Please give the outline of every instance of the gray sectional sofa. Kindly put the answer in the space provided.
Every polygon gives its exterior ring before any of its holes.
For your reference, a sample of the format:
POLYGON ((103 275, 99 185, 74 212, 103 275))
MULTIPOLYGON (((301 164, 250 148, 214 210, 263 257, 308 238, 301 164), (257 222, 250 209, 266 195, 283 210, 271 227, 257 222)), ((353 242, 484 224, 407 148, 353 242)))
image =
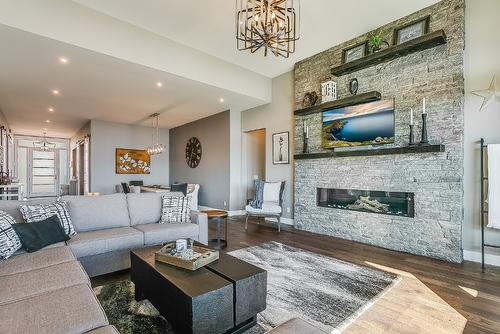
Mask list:
MULTIPOLYGON (((53 245, 34 253, 26 253, 20 252, 7 260, 0 261, 0 333, 76 333, 88 333, 97 334, 118 333, 114 327, 110 326, 104 312, 91 288, 89 277, 100 275, 128 268, 130 264, 129 250, 162 243, 180 238, 192 238, 206 244, 208 239, 207 215, 193 211, 191 214, 192 224, 158 224, 161 214, 161 195, 176 196, 180 193, 161 194, 149 193, 146 194, 116 194, 93 197, 73 196, 62 197, 68 204, 69 213, 77 234, 67 242, 53 245)), ((18 207, 22 202, 12 201, 0 201, 0 209, 12 215, 17 222, 24 222, 18 207)), ((41 199, 27 202, 31 204, 51 203, 54 199, 41 199)))

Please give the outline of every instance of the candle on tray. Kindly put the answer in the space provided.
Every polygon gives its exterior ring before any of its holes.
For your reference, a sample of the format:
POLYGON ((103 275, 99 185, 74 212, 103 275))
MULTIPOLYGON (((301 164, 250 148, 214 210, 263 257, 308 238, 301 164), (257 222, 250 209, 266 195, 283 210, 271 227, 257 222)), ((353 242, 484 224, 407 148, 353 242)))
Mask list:
POLYGON ((426 111, 426 99, 424 96, 423 101, 423 114, 424 114, 428 113, 426 111))
POLYGON ((410 113, 410 125, 414 125, 414 119, 413 112, 413 108, 411 108, 410 113))
POLYGON ((309 128, 310 127, 306 126, 306 138, 309 138, 309 128))

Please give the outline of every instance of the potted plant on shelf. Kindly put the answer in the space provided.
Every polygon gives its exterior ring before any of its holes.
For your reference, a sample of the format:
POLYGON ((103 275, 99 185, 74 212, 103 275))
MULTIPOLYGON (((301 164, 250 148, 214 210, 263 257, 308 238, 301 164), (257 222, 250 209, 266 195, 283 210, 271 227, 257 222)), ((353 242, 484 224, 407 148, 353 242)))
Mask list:
POLYGON ((380 51, 384 47, 386 48, 390 46, 388 42, 384 40, 384 35, 380 33, 381 34, 374 34, 370 35, 368 43, 369 47, 369 52, 372 54, 380 51))

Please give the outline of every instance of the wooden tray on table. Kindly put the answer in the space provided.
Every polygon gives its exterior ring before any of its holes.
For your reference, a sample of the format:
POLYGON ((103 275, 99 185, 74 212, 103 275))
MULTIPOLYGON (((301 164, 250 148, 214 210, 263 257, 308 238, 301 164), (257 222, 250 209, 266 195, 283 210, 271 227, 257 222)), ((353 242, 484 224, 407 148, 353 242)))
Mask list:
POLYGON ((190 260, 183 259, 180 253, 176 253, 175 255, 171 255, 170 253, 172 249, 175 249, 175 242, 165 244, 160 250, 155 253, 155 260, 160 262, 179 267, 193 271, 198 269, 219 259, 219 251, 211 249, 200 246, 193 245, 192 250, 193 248, 194 255, 192 259, 190 260))

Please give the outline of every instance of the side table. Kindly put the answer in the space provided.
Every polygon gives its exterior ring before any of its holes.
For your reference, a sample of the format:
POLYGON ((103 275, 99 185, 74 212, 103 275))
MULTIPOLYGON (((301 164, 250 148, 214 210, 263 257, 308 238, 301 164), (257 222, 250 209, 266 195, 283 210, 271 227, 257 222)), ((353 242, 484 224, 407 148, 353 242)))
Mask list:
POLYGON ((228 219, 227 221, 228 213, 223 210, 206 210, 202 212, 207 214, 208 220, 216 223, 216 239, 210 239, 208 243, 210 247, 211 247, 217 250, 225 249, 227 247, 228 233, 228 219), (225 239, 221 239, 221 222, 224 221, 225 225, 225 239))

